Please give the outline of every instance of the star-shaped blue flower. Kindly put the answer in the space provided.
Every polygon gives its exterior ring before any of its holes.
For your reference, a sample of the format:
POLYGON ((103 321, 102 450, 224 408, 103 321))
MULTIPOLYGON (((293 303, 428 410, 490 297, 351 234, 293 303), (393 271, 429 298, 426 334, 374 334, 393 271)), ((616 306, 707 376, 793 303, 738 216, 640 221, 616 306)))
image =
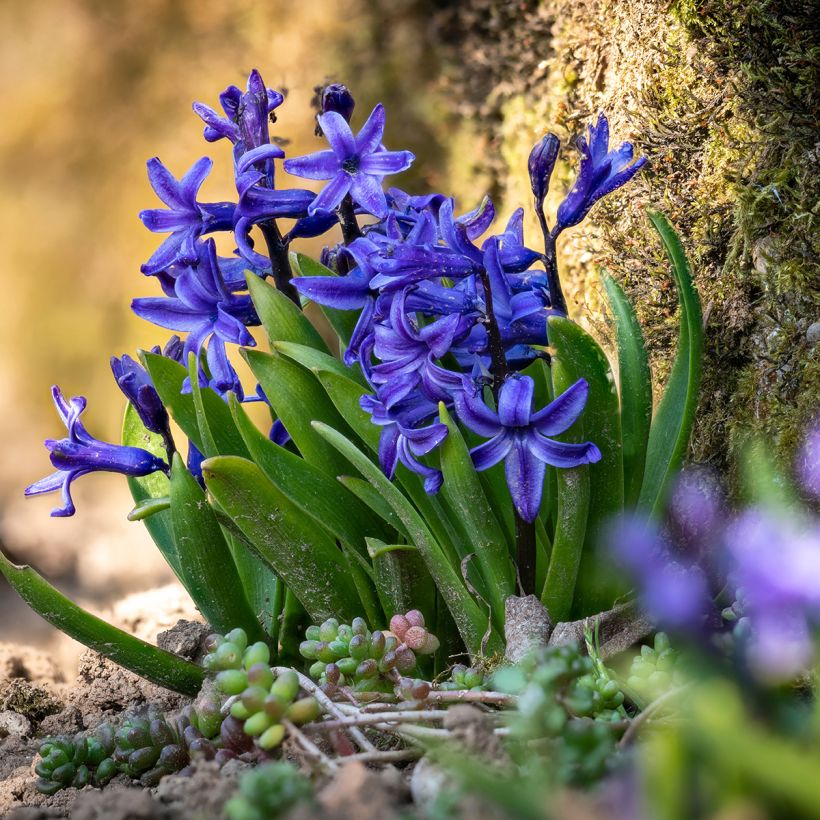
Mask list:
POLYGON ((403 171, 410 167, 415 157, 411 152, 380 150, 385 124, 384 107, 379 103, 355 138, 343 116, 333 111, 320 115, 317 120, 332 149, 286 160, 283 166, 288 173, 305 178, 330 181, 309 206, 308 213, 312 215, 319 211, 334 211, 349 192, 353 201, 369 212, 380 218, 386 217, 389 211, 382 183, 385 176, 403 171))
POLYGON ((88 433, 79 418, 87 403, 85 397, 76 397, 66 401, 58 386, 53 386, 52 391, 53 399, 59 414, 68 431, 68 437, 60 440, 46 440, 45 444, 50 453, 51 461, 57 471, 26 488, 25 495, 30 496, 61 490, 63 505, 52 511, 51 516, 66 517, 74 514, 75 508, 70 491, 71 483, 82 475, 97 471, 115 472, 131 476, 142 476, 159 471, 168 472, 168 466, 163 460, 140 448, 111 444, 97 440, 88 433))
POLYGON ((546 465, 569 468, 599 461, 602 456, 597 446, 590 442, 575 444, 556 441, 551 438, 568 430, 580 416, 585 406, 588 394, 588 383, 582 378, 543 409, 533 413, 534 382, 531 377, 512 374, 506 378, 499 391, 497 412, 488 407, 470 379, 464 378, 464 390, 455 395, 455 407, 460 419, 468 428, 489 440, 470 451, 477 471, 486 470, 504 459, 506 479, 516 511, 527 522, 535 521, 541 502, 546 465))

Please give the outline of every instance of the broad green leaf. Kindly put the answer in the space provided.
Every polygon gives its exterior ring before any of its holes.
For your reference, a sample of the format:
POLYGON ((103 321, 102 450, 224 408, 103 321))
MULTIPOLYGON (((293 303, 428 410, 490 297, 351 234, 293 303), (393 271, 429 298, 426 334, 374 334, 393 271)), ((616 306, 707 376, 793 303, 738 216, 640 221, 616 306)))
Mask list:
POLYGON ((307 515, 312 517, 336 537, 366 555, 365 537, 372 536, 384 538, 389 536, 389 532, 379 518, 336 480, 298 456, 268 439, 253 423, 237 400, 233 396, 230 401, 233 416, 254 461, 281 492, 307 515))
POLYGON ((202 452, 207 457, 218 455, 236 455, 248 458, 249 453, 239 432, 236 428, 232 415, 224 400, 208 386, 204 388, 199 385, 197 375, 197 361, 192 353, 189 358, 189 375, 192 387, 192 394, 200 437, 204 448, 202 452))
POLYGON ((356 382, 361 385, 364 391, 369 390, 366 380, 358 363, 352 367, 348 367, 333 356, 303 345, 289 342, 275 342, 273 346, 274 350, 292 359, 307 369, 315 373, 323 371, 331 372, 356 382))
POLYGON ((183 384, 188 375, 186 368, 172 360, 157 354, 141 351, 140 358, 148 372, 161 400, 176 423, 201 452, 205 452, 201 437, 192 395, 182 393, 183 384))
MULTIPOLYGON (((554 624, 568 619, 571 613, 575 588, 584 547, 590 496, 589 465, 584 465, 576 468, 557 470, 557 523, 552 545, 552 551, 542 598, 554 624)), ((562 360, 554 358, 552 364, 552 373, 556 396, 559 395, 575 383, 574 373, 567 370, 562 360)), ((568 431, 558 438, 567 442, 580 442, 585 440, 584 414, 568 431)))
POLYGON ((30 567, 13 565, 0 550, 0 571, 9 583, 35 612, 67 635, 153 683, 187 695, 196 695, 204 679, 203 670, 198 666, 137 638, 129 633, 119 629, 86 611, 64 596, 30 567))
POLYGON ((426 624, 434 623, 436 589, 422 558, 415 547, 410 545, 389 545, 377 539, 369 538, 367 544, 374 570, 378 594, 388 619, 398 613, 405 613, 411 609, 418 609, 423 613, 426 624))
POLYGON ((248 460, 232 456, 220 456, 203 462, 202 469, 208 490, 223 510, 230 516, 263 558, 268 561, 313 618, 321 620, 333 616, 342 619, 351 618, 359 614, 360 604, 342 554, 324 530, 303 514, 264 474, 259 467, 248 460))
POLYGON ((331 370, 317 372, 316 377, 321 383, 336 408, 347 421, 349 425, 357 435, 374 453, 378 451, 380 432, 381 428, 372 423, 370 414, 362 409, 359 402, 360 398, 368 391, 347 376, 343 376, 331 370))
POLYGON ((644 478, 638 503, 639 508, 650 514, 659 515, 662 510, 671 478, 680 468, 687 451, 697 405, 701 375, 704 335, 699 297, 692 281, 689 265, 679 238, 664 215, 650 211, 649 218, 661 238, 671 263, 680 301, 680 322, 677 354, 664 393, 652 419, 647 450, 644 478))
POLYGON ((582 417, 585 438, 596 444, 602 453, 601 461, 589 466, 589 501, 585 541, 573 610, 574 617, 582 617, 610 608, 613 604, 612 574, 608 569, 608 560, 601 555, 600 533, 606 521, 623 510, 623 467, 619 401, 614 379, 607 358, 597 343, 576 323, 561 317, 552 317, 549 321, 549 337, 555 351, 552 362, 555 396, 559 395, 582 377, 589 383, 589 395, 582 417), (555 380, 556 362, 560 368, 559 378, 555 380))
POLYGON ((338 481, 362 501, 384 521, 405 537, 409 537, 403 523, 396 514, 392 507, 386 502, 381 494, 369 483, 361 478, 350 476, 339 476, 338 481))
POLYGON ((243 354, 266 394, 271 405, 305 460, 322 470, 333 478, 349 471, 347 461, 311 427, 311 422, 315 420, 343 429, 348 428, 314 375, 301 366, 277 353, 269 354, 243 348, 243 354))
POLYGON ((248 284, 248 289, 261 322, 266 331, 271 345, 279 341, 299 343, 321 351, 328 352, 324 341, 305 315, 288 297, 255 274, 248 272, 246 276, 248 284))
MULTIPOLYGON (((344 346, 348 345, 358 319, 359 311, 346 311, 320 306, 322 312, 340 339, 344 346)), ((336 277, 335 273, 317 261, 303 254, 291 253, 290 257, 292 270, 297 277, 306 276, 327 276, 336 277)))
POLYGON ((515 593, 515 571, 510 558, 505 535, 485 495, 461 432, 448 413, 444 404, 439 403, 440 421, 448 427, 448 434, 439 449, 440 465, 444 478, 441 492, 463 525, 469 540, 469 549, 476 555, 489 597, 496 628, 503 629, 505 599, 515 593))
MULTIPOLYGON (((447 603, 469 652, 474 655, 482 650, 482 639, 487 631, 487 617, 469 594, 463 582, 444 554, 428 528, 417 512, 403 495, 359 449, 339 432, 320 422, 314 422, 315 430, 340 451, 383 496, 403 522, 415 545, 423 558, 439 592, 447 603)), ((497 633, 491 628, 487 647, 491 653, 501 650, 501 642, 497 633)))
POLYGON ((615 321, 618 351, 621 421, 622 433, 625 506, 632 507, 637 502, 643 480, 647 445, 652 413, 652 395, 651 374, 643 335, 634 310, 619 284, 608 275, 604 275, 603 280, 615 321))
MULTIPOLYGON (((155 544, 178 578, 180 577, 180 565, 169 513, 161 510, 155 512, 142 521, 155 544)), ((147 430, 132 405, 127 403, 123 424, 122 443, 127 446, 140 447, 164 459, 167 455, 162 437, 147 430)), ((156 472, 143 477, 128 477, 127 482, 132 496, 137 506, 154 503, 167 498, 169 493, 169 479, 163 472, 156 472)))
POLYGON ((262 638, 262 630, 246 599, 239 574, 219 524, 200 486, 177 453, 174 458, 170 485, 172 525, 185 587, 199 610, 216 631, 224 633, 236 627, 244 628, 252 641, 262 638))

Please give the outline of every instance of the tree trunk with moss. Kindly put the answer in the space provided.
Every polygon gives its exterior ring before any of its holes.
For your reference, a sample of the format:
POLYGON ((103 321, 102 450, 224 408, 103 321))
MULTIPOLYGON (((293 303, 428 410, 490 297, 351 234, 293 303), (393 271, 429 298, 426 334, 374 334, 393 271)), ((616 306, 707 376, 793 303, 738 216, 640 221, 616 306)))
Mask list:
POLYGON ((457 105, 458 119, 447 137, 449 183, 467 208, 488 189, 503 213, 531 200, 525 163, 531 145, 548 129, 562 137, 565 149, 550 192, 552 209, 560 200, 578 162, 570 143, 601 109, 608 114, 614 140, 631 140, 651 165, 623 190, 596 206, 583 227, 564 240, 559 252, 571 314, 606 342, 611 337, 599 274, 605 268, 623 283, 638 309, 652 356, 656 390, 662 385, 674 352, 677 305, 668 266, 643 211, 650 206, 664 211, 677 227, 689 255, 704 308, 707 338, 704 380, 691 457, 723 469, 743 430, 762 432, 787 457, 806 423, 817 413, 820 394, 820 239, 818 235, 818 37, 811 4, 766 0, 630 0, 546 0, 540 3, 469 0, 436 12, 433 26, 441 43, 446 97, 457 105))

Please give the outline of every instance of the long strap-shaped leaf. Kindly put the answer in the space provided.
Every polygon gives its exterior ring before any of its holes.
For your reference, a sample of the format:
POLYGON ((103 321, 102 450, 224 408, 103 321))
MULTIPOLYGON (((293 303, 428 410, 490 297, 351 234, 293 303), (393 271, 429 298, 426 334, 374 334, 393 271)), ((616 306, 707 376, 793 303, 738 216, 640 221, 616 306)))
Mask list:
MULTIPOLYGON (((557 521, 548 571, 542 599, 554 623, 568 620, 571 612, 576 583, 584 547, 590 496, 589 465, 557 470, 557 521)), ((576 381, 561 359, 553 358, 552 373, 556 396, 561 394, 576 381)), ((560 439, 569 442, 579 442, 585 439, 583 415, 560 439)))
POLYGON ((515 573, 507 547, 505 535, 485 495, 462 434, 443 404, 439 404, 440 420, 448 427, 448 434, 439 449, 440 465, 444 478, 442 493, 462 523, 469 539, 469 548, 476 555, 490 600, 494 623, 498 629, 503 629, 505 600, 515 592, 515 573))
POLYGON ((329 617, 352 618, 360 613, 360 603, 343 556, 324 530, 301 512, 265 475, 257 465, 245 459, 231 456, 221 456, 203 461, 202 469, 207 488, 219 505, 276 571, 314 619, 322 620, 329 617))
POLYGON ((623 447, 624 495, 625 506, 632 507, 637 502, 643 480, 648 439, 652 413, 652 393, 651 374, 643 335, 634 310, 619 284, 608 275, 604 275, 603 280, 615 321, 617 339, 620 389, 621 422, 623 447))
POLYGON ((53 625, 74 639, 151 682, 184 694, 193 695, 199 690, 204 677, 203 670, 198 666, 148 643, 106 622, 83 609, 63 595, 30 567, 13 565, 0 551, 0 571, 31 608, 53 625))
POLYGON ((261 322, 266 331, 271 345, 278 341, 299 343, 327 353, 328 349, 321 336, 301 310, 283 293, 253 273, 246 273, 248 289, 261 322))
POLYGON ((186 588, 200 611, 216 630, 223 633, 235 627, 243 628, 253 642, 263 637, 260 625, 245 596, 242 583, 231 553, 220 526, 207 500, 205 493, 177 454, 174 458, 170 483, 171 513, 174 535, 186 588))
MULTIPOLYGON (((410 503, 394 485, 388 480, 377 466, 351 442, 340 433, 325 424, 314 422, 315 430, 339 450, 382 495, 403 522, 427 566, 441 595, 447 604, 468 650, 474 656, 482 650, 482 638, 488 631, 488 619, 471 596, 424 522, 410 503)), ((487 648, 491 654, 501 650, 501 641, 494 629, 490 626, 487 648)))
POLYGON ((671 262, 680 301, 680 328, 677 354, 665 391, 652 420, 647 451, 645 473, 638 504, 639 508, 654 515, 659 514, 665 501, 667 488, 672 476, 680 467, 687 451, 697 405, 702 366, 703 336, 702 317, 700 303, 681 242, 665 216, 653 211, 648 216, 661 238, 671 262))
POLYGON ((623 467, 619 400, 609 362, 597 342, 576 323, 560 317, 549 319, 549 337, 555 352, 553 359, 553 376, 559 371, 559 381, 554 384, 556 397, 579 379, 585 378, 589 385, 589 395, 582 417, 585 438, 595 443, 603 454, 601 460, 589 467, 590 494, 584 547, 577 583, 573 614, 579 618, 612 607, 611 594, 617 594, 611 587, 612 573, 607 571, 607 562, 600 554, 600 534, 602 525, 612 516, 623 510, 623 467))
MULTIPOLYGON (((178 578, 182 578, 178 552, 174 537, 170 515, 164 502, 160 510, 145 518, 143 522, 155 544, 178 578)), ((161 437, 147 430, 130 403, 126 407, 123 424, 122 443, 127 446, 141 447, 162 458, 168 458, 161 437)), ((169 491, 169 479, 163 472, 159 471, 142 477, 128 477, 128 486, 137 506, 150 503, 152 499, 167 499, 169 491)))

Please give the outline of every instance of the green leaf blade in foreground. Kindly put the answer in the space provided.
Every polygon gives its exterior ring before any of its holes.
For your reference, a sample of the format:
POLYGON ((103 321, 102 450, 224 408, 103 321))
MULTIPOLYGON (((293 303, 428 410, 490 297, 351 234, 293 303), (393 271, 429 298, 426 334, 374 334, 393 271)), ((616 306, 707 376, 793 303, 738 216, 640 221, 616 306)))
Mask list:
POLYGON ((141 361, 148 372, 162 402, 168 410, 173 419, 188 439, 192 441, 200 451, 204 453, 204 445, 201 437, 192 395, 182 393, 183 383, 188 374, 186 368, 177 362, 158 354, 143 351, 139 354, 141 361))
POLYGON ((611 309, 615 319, 618 353, 622 436, 623 446, 624 496, 626 507, 633 507, 638 499, 643 481, 648 440, 652 414, 652 396, 651 373, 643 335, 634 310, 619 284, 608 275, 604 275, 603 280, 611 309))
POLYGON ((314 619, 323 620, 329 617, 348 619, 360 614, 361 605, 343 556, 326 532, 289 501, 253 462, 233 456, 221 456, 203 461, 202 470, 208 491, 260 554, 274 569, 314 619))
POLYGON ((424 561, 442 597, 449 609, 470 654, 475 657, 482 651, 485 632, 487 636, 487 649, 491 654, 502 650, 501 640, 492 626, 488 627, 488 618, 471 596, 424 522, 410 503, 402 494, 384 475, 378 467, 351 442, 337 431, 321 423, 314 423, 315 430, 340 451, 381 494, 402 521, 424 561))
POLYGON ((470 549, 475 553, 488 593, 496 627, 503 630, 505 599, 515 593, 515 571, 510 557, 505 535, 487 499, 461 432, 441 402, 439 406, 440 421, 447 426, 448 434, 439 448, 440 464, 444 479, 442 494, 462 522, 470 542, 470 549))
MULTIPOLYGON (((169 511, 161 510, 144 519, 143 523, 155 544, 177 577, 181 579, 181 569, 169 511)), ((122 443, 127 446, 141 447, 162 458, 167 458, 162 437, 146 429, 133 406, 129 403, 126 408, 123 422, 122 443)), ((169 478, 162 472, 156 472, 142 477, 128 477, 127 482, 132 496, 137 506, 149 503, 153 500, 167 498, 169 491, 169 478)))
MULTIPOLYGON (((552 317, 549 321, 550 344, 554 347, 553 368, 554 389, 556 398, 582 377, 589 383, 589 396, 580 420, 585 438, 597 445, 602 455, 601 461, 588 466, 589 484, 589 499, 583 552, 577 577, 572 616, 578 618, 610 608, 622 590, 616 588, 600 543, 600 536, 604 525, 612 516, 621 513, 624 504, 622 445, 619 401, 614 378, 607 359, 597 342, 576 323, 561 317, 552 317)), ((564 509, 570 500, 565 498, 564 509)))
POLYGON ((696 412, 701 376, 704 335, 699 297, 693 283, 688 262, 680 240, 665 216, 656 212, 650 212, 649 217, 663 243, 672 267, 680 302, 680 324, 677 354, 662 398, 655 412, 650 429, 644 478, 638 503, 638 508, 653 515, 660 515, 671 478, 682 464, 687 451, 696 412))
POLYGON ((249 292, 261 322, 266 332, 271 345, 279 341, 297 343, 327 353, 328 349, 321 336, 301 310, 286 296, 276 288, 253 273, 247 272, 246 276, 249 292))
POLYGON ((127 669, 156 684, 187 695, 196 695, 205 677, 202 668, 179 657, 139 639, 91 614, 64 596, 30 567, 13 565, 0 551, 0 572, 33 610, 46 620, 69 636, 127 669))
POLYGON ((220 526, 208 503, 205 493, 177 454, 174 458, 170 486, 172 524, 185 586, 199 610, 216 631, 223 633, 239 626, 246 631, 251 641, 263 638, 262 628, 246 598, 240 576, 220 526))
MULTIPOLYGON (((554 623, 569 620, 585 541, 590 498, 589 465, 574 468, 557 470, 557 522, 542 600, 554 623)), ((552 358, 552 374, 556 395, 561 394, 576 381, 560 359, 552 358)), ((562 441, 578 443, 585 440, 584 414, 568 431, 558 438, 562 441)))

